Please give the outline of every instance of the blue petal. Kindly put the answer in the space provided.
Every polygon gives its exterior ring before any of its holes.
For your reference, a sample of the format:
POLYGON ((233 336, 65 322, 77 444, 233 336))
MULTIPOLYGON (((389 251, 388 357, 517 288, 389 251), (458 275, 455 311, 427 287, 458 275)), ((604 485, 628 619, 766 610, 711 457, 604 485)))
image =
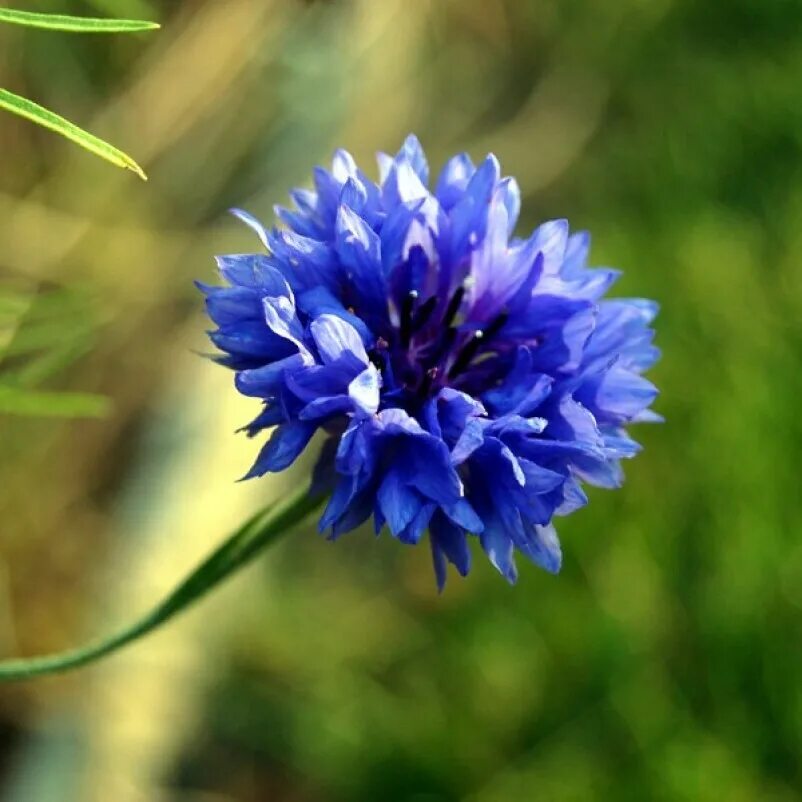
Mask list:
POLYGON ((244 431, 249 437, 253 437, 261 431, 267 428, 277 425, 285 420, 284 413, 280 405, 269 403, 266 407, 255 419, 238 431, 244 431))
POLYGON ((458 465, 464 462, 478 449, 484 444, 484 427, 480 421, 475 420, 467 423, 453 447, 451 453, 451 460, 453 465, 458 465))
POLYGON ((273 333, 264 323, 244 321, 238 324, 230 324, 210 333, 209 337, 218 348, 229 353, 257 359, 258 363, 263 363, 278 359, 288 356, 294 349, 284 340, 273 333))
POLYGON ((235 380, 237 388, 243 395, 266 398, 274 397, 285 384, 285 372, 296 370, 306 365, 302 354, 294 354, 278 361, 260 368, 241 371, 236 375, 235 380))
POLYGON ((389 280, 393 295, 397 300, 400 293, 404 295, 410 290, 431 291, 438 283, 427 275, 434 272, 438 257, 435 240, 436 234, 443 222, 442 212, 424 199, 413 202, 398 205, 388 215, 381 228, 381 253, 383 273, 389 280))
POLYGON ((510 487, 517 485, 521 487, 525 485, 526 479, 516 456, 507 445, 500 440, 493 437, 486 437, 484 443, 481 454, 483 460, 487 461, 492 467, 493 481, 506 483, 510 487))
POLYGON ((651 346, 652 331, 647 326, 657 313, 659 306, 654 302, 638 299, 616 299, 599 302, 598 307, 598 314, 595 328, 587 343, 584 364, 589 364, 595 360, 604 361, 615 355, 624 355, 635 365, 642 369, 648 368, 659 355, 658 351, 651 346))
POLYGON ((623 429, 619 429, 612 433, 604 432, 603 436, 605 452, 608 458, 616 459, 631 458, 637 455, 642 449, 639 443, 629 437, 623 429))
POLYGON ((526 417, 516 414, 511 414, 498 418, 488 425, 485 433, 506 440, 510 434, 518 434, 527 437, 541 434, 546 428, 548 424, 548 420, 543 417, 526 417))
POLYGON ((334 539, 360 526, 367 521, 373 512, 374 508, 374 498, 372 493, 367 491, 362 491, 354 497, 341 517, 333 524, 332 528, 331 539, 334 539))
POLYGON ((514 178, 505 178, 500 182, 497 190, 501 198, 507 213, 507 236, 512 236, 520 212, 521 202, 520 189, 514 178))
POLYGON ((382 195, 385 208, 391 210, 399 204, 406 203, 428 197, 428 191, 410 162, 404 159, 394 161, 385 180, 382 185, 382 195))
POLYGON ((458 260, 465 257, 473 247, 483 240, 487 229, 488 208, 496 185, 499 179, 500 170, 498 161, 490 154, 475 172, 469 182, 464 196, 450 212, 452 228, 449 253, 452 259, 458 260))
POLYGON ((521 258, 519 254, 511 254, 508 245, 508 211, 499 185, 484 212, 486 219, 486 231, 473 254, 471 264, 471 283, 470 295, 471 305, 470 320, 479 323, 485 323, 497 317, 501 310, 508 308, 507 302, 514 297, 530 273, 535 257, 534 251, 528 258, 521 258))
POLYGON ((338 286, 340 275, 336 261, 329 246, 313 238, 305 237, 288 230, 269 232, 268 237, 269 246, 274 258, 283 265, 282 271, 294 290, 301 291, 320 285, 334 288, 338 286))
POLYGON ((388 408, 379 413, 378 418, 378 422, 382 429, 389 434, 394 435, 427 436, 427 434, 417 421, 405 411, 399 408, 388 408))
POLYGON ((595 413, 598 418, 603 421, 617 422, 630 420, 649 406, 658 394, 656 387, 645 378, 629 370, 615 366, 575 393, 577 400, 582 402, 595 413))
POLYGON ((332 293, 327 287, 319 286, 300 293, 296 296, 296 307, 312 319, 317 318, 324 314, 331 314, 341 318, 357 330, 363 341, 366 345, 373 341, 373 336, 363 320, 356 315, 348 311, 342 303, 332 293))
POLYGON ((442 592, 446 579, 446 559, 455 566, 460 575, 467 576, 471 565, 471 554, 464 531, 459 527, 440 514, 436 514, 430 521, 430 540, 438 588, 442 592))
POLYGON ((525 313, 512 318, 505 328, 505 336, 525 341, 533 340, 537 343, 533 353, 534 367, 542 372, 552 374, 558 373, 567 374, 576 370, 584 358, 586 344, 594 331, 597 309, 590 301, 569 299, 551 295, 534 297, 525 313))
POLYGON ((379 170, 380 183, 384 184, 395 162, 393 158, 389 154, 382 152, 378 152, 376 155, 377 163, 379 170))
POLYGON ((570 475, 564 483, 562 487, 562 493, 563 497, 559 505, 555 510, 555 514, 562 516, 567 515, 588 504, 588 498, 582 489, 580 484, 570 475))
POLYGON ((443 388, 437 398, 438 420, 445 439, 453 442, 458 439, 469 420, 486 415, 486 410, 481 403, 467 394, 452 388, 443 388))
POLYGON ((241 255, 226 255, 216 257, 217 266, 222 276, 231 284, 262 291, 261 295, 273 295, 286 294, 287 283, 281 272, 269 256, 258 254, 245 254, 241 255))
MULTIPOLYGON (((317 208, 323 220, 329 224, 334 220, 341 190, 342 181, 339 181, 323 168, 317 167, 313 171, 313 178, 318 200, 317 208)), ((339 163, 336 169, 340 169, 341 163, 339 163)))
POLYGON ((338 316, 330 314, 323 314, 311 323, 309 328, 323 362, 327 364, 335 362, 344 355, 349 354, 355 357, 364 367, 369 361, 361 337, 354 327, 338 316))
POLYGON ((587 259, 590 247, 590 236, 588 232, 580 231, 569 236, 564 256, 562 273, 567 278, 571 278, 582 275, 587 266, 587 259))
POLYGON ((549 421, 547 433, 550 437, 561 440, 572 441, 578 444, 587 446, 591 451, 602 454, 603 442, 595 417, 581 404, 570 397, 563 397, 556 408, 545 414, 549 421))
POLYGON ((553 378, 536 370, 533 365, 534 358, 532 349, 522 346, 517 351, 515 363, 500 385, 486 392, 482 397, 496 415, 514 413, 525 416, 536 410, 550 394, 554 382, 553 378))
POLYGON ((374 470, 377 456, 378 422, 370 418, 362 419, 354 418, 341 437, 337 455, 337 468, 341 473, 366 477, 372 474, 374 470))
POLYGON ((346 394, 347 388, 356 375, 362 371, 363 365, 358 359, 346 353, 342 358, 325 366, 317 365, 305 366, 286 374, 286 384, 290 391, 301 400, 307 403, 319 397, 337 394, 346 394))
POLYGON ((541 466, 529 460, 519 458, 518 462, 525 477, 525 489, 527 493, 539 494, 546 493, 562 485, 565 480, 561 474, 541 466))
POLYGON ((499 522, 496 520, 490 523, 486 521, 485 529, 480 535, 481 546, 496 569, 513 585, 517 580, 517 571, 513 557, 513 542, 499 522))
POLYGON ((609 489, 616 489, 622 486, 624 477, 622 468, 617 460, 601 459, 595 457, 579 455, 572 460, 572 469, 578 478, 594 486, 609 489))
POLYGON ((429 399, 424 406, 419 417, 424 428, 435 437, 439 439, 443 439, 442 430, 438 419, 437 408, 437 399, 429 399))
POLYGON ((473 534, 479 534, 484 528, 484 523, 467 499, 461 499, 454 504, 443 505, 442 509, 446 516, 455 524, 459 527, 473 534))
POLYGON ((632 423, 661 423, 665 421, 665 418, 661 415, 651 410, 644 410, 632 418, 632 423))
POLYGON ((296 188, 289 193, 297 209, 303 214, 311 218, 316 216, 317 210, 317 194, 311 190, 300 188, 296 188))
POLYGON ((331 175, 341 187, 348 179, 356 176, 358 171, 357 165, 352 155, 347 151, 343 149, 337 149, 334 154, 332 164, 332 171, 331 175))
POLYGON ((351 476, 341 477, 319 521, 318 527, 319 531, 323 532, 333 526, 346 512, 349 506, 359 491, 359 485, 357 477, 351 476))
POLYGON ((362 182, 349 176, 343 187, 340 197, 340 205, 344 206, 352 210, 356 214, 361 216, 362 213, 368 200, 368 194, 362 182))
POLYGON ((293 211, 279 205, 274 205, 274 214, 291 229, 299 235, 311 238, 319 238, 321 232, 321 228, 318 222, 302 214, 293 211))
POLYGON ((402 147, 396 157, 396 161, 406 160, 410 165, 424 186, 428 184, 429 174, 428 164, 422 147, 418 139, 414 134, 410 134, 406 139, 402 147))
MULTIPOLYGON (((560 219, 545 222, 536 229, 533 236, 536 243, 537 250, 543 254, 544 260, 544 277, 558 276, 562 268, 568 243, 569 225, 567 220, 560 219)), ((544 292, 550 292, 551 289, 545 281, 542 286, 544 292)))
MULTIPOLYGON (((517 250, 510 254, 510 258, 515 264, 509 268, 517 275, 523 276, 518 286, 506 301, 506 307, 511 318, 525 314, 532 301, 535 288, 542 275, 544 260, 542 252, 538 252, 532 257, 535 248, 527 242, 522 245, 517 250)), ((506 327, 504 332, 508 334, 506 327)))
POLYGON ((366 222, 346 206, 340 206, 337 215, 335 249, 345 270, 345 276, 354 297, 354 302, 361 315, 369 324, 377 319, 381 322, 386 317, 387 295, 382 271, 380 243, 378 235, 368 226, 366 222))
POLYGON ((443 208, 448 211, 458 203, 475 171, 475 167, 468 154, 462 153, 451 158, 446 164, 439 177, 436 190, 436 195, 443 208))
POLYGON ((433 437, 426 440, 409 440, 406 455, 406 467, 409 472, 409 482, 428 497, 443 504, 456 503, 463 494, 463 486, 456 472, 452 466, 448 450, 444 444, 433 437))
POLYGON ((370 270, 375 271, 380 275, 380 238, 356 212, 342 203, 339 207, 336 225, 336 249, 340 258, 347 266, 360 273, 370 270))
POLYGON ((305 405, 299 414, 299 419, 306 421, 319 420, 346 413, 352 411, 353 407, 353 400, 347 395, 337 395, 318 398, 305 405))
POLYGON ((299 421, 294 421, 277 426, 270 439, 261 451, 253 466, 243 479, 248 479, 261 476, 268 472, 279 472, 290 466, 305 448, 315 431, 317 426, 299 421))
POLYGON ((422 506, 418 513, 403 531, 399 533, 398 538, 401 542, 411 545, 417 544, 422 537, 436 508, 435 504, 430 503, 422 506))
POLYGON ((523 547, 519 546, 520 550, 531 560, 550 573, 558 573, 561 567, 562 555, 558 538, 554 527, 549 524, 544 526, 536 525, 527 533, 527 544, 523 547))
POLYGON ((297 316, 294 301, 291 297, 278 296, 265 298, 263 302, 263 311, 266 324, 274 334, 294 344, 301 352, 307 351, 302 341, 303 335, 303 329, 297 316))
POLYGON ((197 286, 206 294, 206 306, 209 317, 219 326, 238 324, 243 321, 260 321, 262 310, 261 296, 252 290, 244 287, 212 287, 196 282, 197 286))
POLYGON ((380 379, 379 374, 374 365, 369 364, 366 369, 350 382, 348 389, 348 395, 359 410, 366 414, 373 414, 377 412, 380 402, 379 397, 380 379))
POLYGON ((398 536, 417 515, 423 505, 423 501, 420 495, 406 484, 398 472, 391 469, 386 475, 379 488, 377 498, 381 511, 387 522, 393 535, 398 536))
POLYGON ((230 212, 256 232, 264 246, 268 247, 267 231, 260 221, 244 210, 233 208, 230 212))

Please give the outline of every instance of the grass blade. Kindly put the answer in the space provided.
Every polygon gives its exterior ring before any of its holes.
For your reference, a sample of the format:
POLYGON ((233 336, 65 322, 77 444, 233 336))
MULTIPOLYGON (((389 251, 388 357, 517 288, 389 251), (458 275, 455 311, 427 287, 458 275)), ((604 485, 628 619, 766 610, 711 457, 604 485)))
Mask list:
POLYGON ((12 9, 0 9, 0 23, 9 23, 48 30, 82 33, 121 33, 154 30, 160 27, 157 23, 146 21, 113 19, 89 18, 21 11, 12 9))
POLYGON ((94 154, 119 167, 133 171, 143 180, 147 180, 147 176, 142 169, 131 157, 104 141, 87 132, 64 118, 33 102, 0 87, 0 108, 11 112, 58 133, 94 154))
POLYGON ((0 384, 0 415, 7 414, 25 416, 67 418, 103 418, 109 413, 111 405, 110 400, 105 396, 89 393, 33 390, 15 386, 0 384))

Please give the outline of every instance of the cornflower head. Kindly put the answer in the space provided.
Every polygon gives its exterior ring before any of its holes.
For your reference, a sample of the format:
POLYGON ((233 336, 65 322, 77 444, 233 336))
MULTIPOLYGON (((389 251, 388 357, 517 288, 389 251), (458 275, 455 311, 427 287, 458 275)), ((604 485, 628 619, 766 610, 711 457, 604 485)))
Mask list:
POLYGON ((292 190, 293 209, 276 207, 279 224, 269 229, 243 211, 234 211, 261 238, 263 252, 218 257, 224 287, 200 284, 215 329, 209 336, 222 353, 217 360, 234 371, 238 392, 262 400, 262 412, 244 429, 250 437, 272 429, 246 479, 288 468, 319 431, 323 440, 313 479, 316 491, 330 494, 318 526, 334 539, 372 518, 377 534, 386 528, 401 543, 418 544, 428 535, 438 587, 444 586, 448 562, 464 577, 471 566, 470 538, 476 538, 492 563, 509 582, 516 581, 515 551, 554 573, 561 567, 561 551, 552 520, 588 503, 582 483, 613 489, 622 483, 621 459, 633 457, 640 448, 625 429, 631 423, 661 419, 648 408, 658 392, 641 374, 659 358, 650 326, 658 305, 645 299, 604 299, 619 271, 588 268, 589 235, 570 232, 566 220, 546 221, 524 239, 513 236, 521 197, 515 179, 502 177, 494 155, 475 166, 465 153, 451 158, 430 190, 428 162, 417 139, 410 135, 395 158, 379 154, 379 183, 369 179, 346 151, 336 151, 331 170, 314 169, 314 189, 292 190))

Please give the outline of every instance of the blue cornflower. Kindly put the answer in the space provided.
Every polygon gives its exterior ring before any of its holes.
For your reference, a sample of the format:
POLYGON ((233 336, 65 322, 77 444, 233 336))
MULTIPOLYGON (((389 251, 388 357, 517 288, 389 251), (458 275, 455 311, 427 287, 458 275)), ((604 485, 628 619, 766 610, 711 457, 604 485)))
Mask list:
POLYGON ((291 194, 295 209, 275 209, 284 226, 267 229, 245 212, 234 212, 258 233, 266 253, 218 257, 224 287, 201 286, 216 329, 209 336, 224 354, 218 361, 235 371, 238 391, 263 400, 264 410, 245 430, 251 435, 274 428, 247 478, 286 469, 320 430, 324 439, 313 482, 331 494, 319 525, 334 538, 373 518, 377 534, 385 527, 400 541, 416 545, 428 531, 438 585, 443 587, 448 561, 464 576, 470 568, 469 536, 476 536, 493 565, 512 583, 517 578, 513 554, 517 550, 550 572, 559 570, 562 552, 551 520, 587 503, 582 482, 612 489, 622 483, 621 459, 634 456, 640 448, 624 429, 627 423, 660 420, 648 407, 658 392, 641 374, 659 357, 649 325, 658 310, 654 302, 637 299, 602 300, 619 271, 587 268, 588 234, 570 234, 566 220, 546 222, 525 239, 512 237, 521 202, 516 181, 501 177, 498 161, 491 154, 477 168, 464 153, 449 160, 431 192, 426 158, 416 138, 410 135, 395 158, 379 155, 380 184, 368 179, 345 150, 335 153, 332 170, 315 169, 314 190, 296 189, 291 194))

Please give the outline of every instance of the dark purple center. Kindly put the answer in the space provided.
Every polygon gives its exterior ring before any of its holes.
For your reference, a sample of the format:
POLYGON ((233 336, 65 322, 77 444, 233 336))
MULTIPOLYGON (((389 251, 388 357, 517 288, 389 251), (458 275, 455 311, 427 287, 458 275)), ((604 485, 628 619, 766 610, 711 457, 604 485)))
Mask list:
POLYGON ((392 399, 400 406, 414 410, 446 386, 469 390, 475 395, 498 382, 501 363, 498 336, 510 316, 506 309, 480 328, 458 320, 466 290, 465 285, 460 285, 444 304, 435 294, 422 300, 418 291, 412 289, 402 299, 398 313, 398 325, 393 331, 390 340, 380 337, 369 353, 371 360, 382 373, 385 383, 384 397, 392 399))

